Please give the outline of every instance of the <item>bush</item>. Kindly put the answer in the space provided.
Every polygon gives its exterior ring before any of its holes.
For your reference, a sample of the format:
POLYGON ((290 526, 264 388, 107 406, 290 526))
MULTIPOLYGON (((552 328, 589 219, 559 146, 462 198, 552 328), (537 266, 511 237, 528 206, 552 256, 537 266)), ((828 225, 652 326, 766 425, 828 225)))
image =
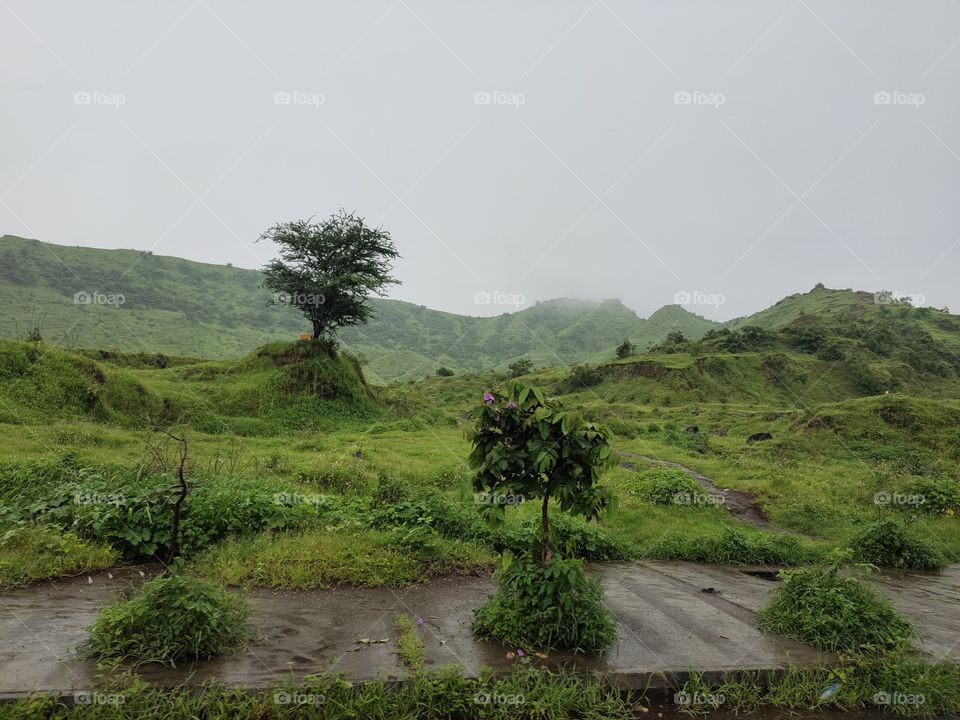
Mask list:
POLYGON ((120 662, 131 661, 137 664, 156 662, 172 666, 179 662, 205 659, 222 653, 244 642, 250 636, 245 624, 249 612, 245 601, 215 583, 186 576, 161 576, 146 583, 130 599, 117 601, 103 608, 91 630, 90 640, 83 650, 88 655, 120 662))
MULTIPOLYGON (((127 559, 162 556, 170 543, 173 505, 179 493, 177 482, 165 476, 142 478, 136 483, 122 483, 102 475, 88 475, 82 482, 63 485, 54 496, 30 506, 30 511, 84 537, 109 543, 127 559)), ((184 503, 181 521, 180 547, 184 556, 189 557, 222 538, 260 531, 302 527, 317 517, 323 506, 319 496, 311 497, 288 491, 288 486, 273 480, 249 480, 219 477, 193 480, 194 486, 184 503)))
POLYGON ((960 513, 960 483, 949 477, 944 476, 939 478, 919 477, 914 479, 907 484, 904 489, 904 494, 923 497, 923 502, 917 509, 927 513, 956 516, 960 513))
POLYGON ((615 626, 603 604, 603 590, 599 581, 586 579, 581 561, 556 557, 544 565, 507 557, 507 564, 495 574, 499 589, 475 613, 473 631, 480 636, 498 640, 511 647, 546 650, 553 649, 567 649, 576 652, 602 652, 614 642, 616 637, 615 626))
POLYGON ((843 563, 836 559, 828 564, 814 569, 801 569, 781 572, 782 585, 774 591, 771 602, 757 614, 760 629, 779 633, 829 651, 862 654, 872 654, 901 649, 907 646, 914 632, 910 624, 895 611, 887 599, 852 576, 841 575, 843 563))
POLYGON ((665 560, 681 560, 725 564, 752 564, 799 565, 819 559, 817 551, 804 546, 797 537, 785 534, 762 534, 748 535, 730 526, 725 526, 720 533, 706 534, 692 537, 675 532, 667 533, 649 552, 650 556, 665 560))
MULTIPOLYGON (((563 556, 579 558, 589 561, 623 560, 633 558, 635 554, 629 545, 621 540, 612 536, 602 527, 564 513, 550 513, 551 545, 563 556)), ((539 546, 538 538, 540 530, 539 518, 532 517, 524 520, 518 528, 498 531, 494 536, 492 541, 494 549, 500 552, 507 550, 520 555, 537 550, 539 546)))
POLYGON ((627 494, 641 500, 655 504, 664 505, 677 504, 677 497, 690 497, 704 494, 704 490, 696 480, 682 470, 668 467, 642 468, 636 472, 632 481, 626 490, 627 494))
POLYGON ((850 542, 854 559, 860 562, 886 567, 934 570, 943 568, 946 564, 946 560, 940 552, 923 539, 909 533, 902 523, 892 518, 885 518, 867 526, 850 542))

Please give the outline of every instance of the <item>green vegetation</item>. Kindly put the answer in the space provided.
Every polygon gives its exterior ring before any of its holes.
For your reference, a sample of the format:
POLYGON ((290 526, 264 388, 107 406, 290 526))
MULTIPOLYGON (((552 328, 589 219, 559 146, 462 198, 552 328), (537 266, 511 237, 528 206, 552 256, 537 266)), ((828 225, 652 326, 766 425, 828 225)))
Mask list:
POLYGON ((905 527, 903 523, 891 518, 885 518, 867 526, 854 538, 851 544, 854 559, 862 563, 867 563, 878 566, 927 570, 939 570, 947 564, 942 554, 925 539, 916 535, 905 527))
POLYGON ((242 643, 250 635, 245 625, 248 612, 246 605, 240 598, 211 582, 184 575, 160 576, 145 583, 130 599, 118 601, 103 608, 90 632, 90 639, 83 651, 100 659, 139 664, 154 662, 175 666, 179 662, 208 658, 222 653, 242 643))
MULTIPOLYGON (((219 359, 238 358, 267 343, 292 340, 312 326, 283 304, 271 304, 272 292, 261 287, 265 278, 259 271, 193 262, 134 250, 109 250, 51 245, 8 235, 0 237, 0 300, 6 312, 0 317, 0 337, 24 338, 37 323, 46 342, 66 347, 219 359), (94 293, 123 299, 123 303, 100 303, 94 293), (75 304, 74 295, 83 292, 88 294, 75 304), (65 264, 75 273, 62 273, 65 264)), ((458 373, 496 369, 503 372, 510 363, 524 357, 541 367, 608 358, 626 334, 639 348, 646 348, 673 327, 680 327, 689 337, 697 337, 716 324, 671 305, 644 320, 617 301, 554 300, 502 316, 484 318, 455 315, 404 302, 373 298, 369 304, 374 313, 368 325, 343 329, 338 336, 345 350, 371 359, 366 369, 371 381, 420 380, 441 364, 458 373)))
POLYGON ((428 533, 392 533, 372 531, 309 532, 279 535, 265 534, 227 542, 213 548, 197 560, 197 571, 227 584, 246 587, 257 586, 303 589, 329 587, 339 584, 398 587, 422 581, 436 575, 481 573, 493 565, 495 557, 489 550, 469 541, 450 540, 428 533))
POLYGON ((416 629, 418 623, 423 624, 423 620, 415 621, 410 615, 400 614, 395 617, 394 624, 400 634, 397 640, 397 653, 407 667, 414 670, 422 669, 424 658, 423 644, 418 635, 416 629))
POLYGON ((496 574, 498 589, 485 604, 476 610, 473 628, 477 635, 498 640, 508 646, 528 650, 545 650, 560 648, 589 653, 602 652, 616 640, 615 626, 603 604, 603 589, 599 581, 587 579, 584 575, 582 561, 555 557, 544 563, 526 562, 506 556, 504 564, 496 574))
POLYGON ((40 580, 89 572, 109 567, 117 562, 118 557, 116 552, 100 543, 84 541, 72 533, 66 533, 55 527, 18 524, 0 534, 0 590, 6 590, 40 580))
POLYGON ((858 654, 880 654, 904 649, 914 633, 913 628, 893 608, 888 600, 856 578, 844 572, 844 556, 840 554, 827 563, 816 568, 785 571, 781 573, 782 585, 776 589, 770 602, 757 616, 761 628, 788 636, 830 651, 858 654))
POLYGON ((452 716, 467 719, 529 720, 579 718, 587 720, 631 720, 637 716, 637 704, 622 697, 618 689, 596 677, 586 677, 571 672, 543 670, 521 665, 506 676, 466 678, 454 669, 414 673, 406 683, 378 681, 357 685, 337 677, 302 685, 283 685, 262 694, 213 687, 161 690, 137 680, 103 689, 106 697, 122 694, 123 702, 111 705, 64 705, 46 695, 0 707, 0 716, 28 720, 100 717, 121 720, 183 720, 211 716, 211 708, 217 717, 257 720, 264 718, 299 718, 315 713, 331 720, 363 719, 367 720, 426 719, 452 716))

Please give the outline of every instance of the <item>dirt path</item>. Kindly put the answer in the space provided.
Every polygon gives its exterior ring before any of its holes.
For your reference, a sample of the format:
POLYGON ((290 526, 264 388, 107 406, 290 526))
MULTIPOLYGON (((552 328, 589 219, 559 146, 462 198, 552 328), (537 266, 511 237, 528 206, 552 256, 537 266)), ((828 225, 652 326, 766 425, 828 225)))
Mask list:
MULTIPOLYGON (((745 492, 729 489, 719 489, 714 481, 697 471, 680 463, 653 458, 640 454, 623 451, 618 451, 619 456, 633 458, 645 464, 680 469, 698 482, 707 493, 722 498, 722 502, 732 515, 750 524, 760 528, 769 529, 771 525, 760 504, 754 496, 745 492)), ((637 467, 636 463, 621 459, 620 466, 632 469, 637 467)))

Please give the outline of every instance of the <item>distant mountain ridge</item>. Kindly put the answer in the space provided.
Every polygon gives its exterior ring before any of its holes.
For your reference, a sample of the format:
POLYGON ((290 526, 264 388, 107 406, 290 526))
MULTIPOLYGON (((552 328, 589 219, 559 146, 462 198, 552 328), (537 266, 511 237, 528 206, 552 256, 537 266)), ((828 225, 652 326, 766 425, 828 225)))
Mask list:
MULTIPOLYGON (((267 305, 270 293, 260 288, 261 278, 259 271, 197 262, 135 250, 115 250, 51 245, 39 241, 7 235, 0 237, 0 301, 6 311, 0 316, 0 337, 23 337, 38 324, 45 341, 63 346, 216 358, 237 357, 266 342, 291 339, 307 327, 300 314, 285 307, 267 305)), ((461 372, 500 368, 524 356, 537 366, 564 365, 609 359, 622 339, 629 338, 642 351, 676 330, 693 339, 720 325, 674 305, 662 308, 645 320, 617 300, 595 301, 559 299, 542 302, 523 310, 494 317, 473 317, 439 311, 397 300, 372 299, 377 313, 368 326, 344 329, 340 336, 343 346, 366 357, 368 376, 378 383, 422 378, 442 366, 461 372)))

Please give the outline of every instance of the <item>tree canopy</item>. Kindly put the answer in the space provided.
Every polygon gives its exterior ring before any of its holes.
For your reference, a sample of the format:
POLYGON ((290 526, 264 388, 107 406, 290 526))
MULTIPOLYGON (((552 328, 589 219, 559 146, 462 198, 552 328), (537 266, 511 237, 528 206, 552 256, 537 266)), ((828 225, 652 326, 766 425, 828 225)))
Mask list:
POLYGON ((366 323, 373 311, 367 300, 370 294, 383 295, 386 287, 401 282, 390 275, 391 263, 399 254, 388 232, 380 228, 370 228, 361 217, 341 210, 323 221, 301 220, 277 224, 263 233, 259 239, 272 241, 280 246, 280 255, 263 268, 263 287, 275 292, 271 304, 287 304, 300 310, 312 325, 314 339, 332 336, 338 328, 366 323))

